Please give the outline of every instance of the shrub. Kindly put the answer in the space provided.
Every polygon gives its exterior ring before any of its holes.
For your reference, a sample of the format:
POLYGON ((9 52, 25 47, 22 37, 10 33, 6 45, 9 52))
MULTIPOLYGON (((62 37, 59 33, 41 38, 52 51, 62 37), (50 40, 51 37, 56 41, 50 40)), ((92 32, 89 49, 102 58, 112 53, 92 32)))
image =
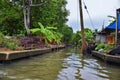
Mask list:
POLYGON ((0 47, 2 47, 3 46, 4 36, 1 32, 0 34, 0 47))
POLYGON ((98 51, 99 50, 104 48, 105 46, 106 45, 102 43, 98 45, 96 45, 98 46, 94 49, 98 51))
POLYGON ((0 38, 4 36, 0 31, 0 38))
POLYGON ((1 32, 0 35, 0 47, 4 47, 8 48, 12 50, 16 50, 18 48, 19 44, 18 40, 15 38, 10 39, 5 37, 1 32))
POLYGON ((13 42, 7 42, 7 43, 6 47, 12 50, 16 50, 18 46, 18 45, 13 42))
POLYGON ((101 49, 102 49, 102 52, 108 53, 110 50, 114 48, 114 45, 106 44, 102 43, 98 45, 97 46, 95 49, 97 51, 101 49))

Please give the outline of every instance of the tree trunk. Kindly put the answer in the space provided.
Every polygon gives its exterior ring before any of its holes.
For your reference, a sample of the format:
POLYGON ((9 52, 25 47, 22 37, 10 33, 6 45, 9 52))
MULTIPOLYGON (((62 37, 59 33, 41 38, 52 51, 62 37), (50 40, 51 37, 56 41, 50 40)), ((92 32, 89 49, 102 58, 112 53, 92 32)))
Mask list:
POLYGON ((28 28, 30 28, 30 0, 28 0, 27 11, 27 18, 28 28))
POLYGON ((30 6, 29 2, 25 2, 30 0, 23 0, 23 9, 24 19, 24 23, 28 36, 30 33, 29 29, 30 27, 30 6), (25 4, 28 3, 27 5, 25 4))

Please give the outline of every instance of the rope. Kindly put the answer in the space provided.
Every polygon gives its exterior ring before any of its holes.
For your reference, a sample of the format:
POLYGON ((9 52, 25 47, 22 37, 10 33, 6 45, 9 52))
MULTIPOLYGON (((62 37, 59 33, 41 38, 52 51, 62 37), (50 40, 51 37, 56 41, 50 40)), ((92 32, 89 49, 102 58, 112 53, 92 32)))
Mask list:
POLYGON ((91 17, 88 10, 87 11, 87 7, 84 0, 83 1, 84 7, 89 17, 91 24, 94 30, 95 28, 95 26, 94 25, 91 17))

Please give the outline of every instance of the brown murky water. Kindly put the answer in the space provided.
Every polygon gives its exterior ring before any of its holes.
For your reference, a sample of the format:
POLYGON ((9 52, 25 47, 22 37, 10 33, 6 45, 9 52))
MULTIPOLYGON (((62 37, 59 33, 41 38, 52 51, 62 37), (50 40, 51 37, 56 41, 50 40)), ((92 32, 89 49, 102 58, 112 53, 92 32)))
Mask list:
POLYGON ((109 64, 105 64, 105 63, 94 58, 90 56, 83 56, 78 52, 74 49, 68 48, 70 49, 59 50, 61 51, 53 52, 51 53, 38 56, 29 58, 30 59, 26 59, 15 61, 14 61, 10 64, 5 64, 7 65, 0 64, 0 80, 120 80, 120 66, 114 66, 109 64))

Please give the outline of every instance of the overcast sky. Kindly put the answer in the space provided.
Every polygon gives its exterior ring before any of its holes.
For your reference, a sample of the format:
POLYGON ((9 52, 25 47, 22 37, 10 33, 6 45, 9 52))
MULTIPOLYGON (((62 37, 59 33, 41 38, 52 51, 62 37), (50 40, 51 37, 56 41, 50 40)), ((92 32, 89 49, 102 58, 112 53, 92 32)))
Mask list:
MULTIPOLYGON (((102 30, 101 29, 104 21, 104 25, 107 26, 109 24, 109 20, 108 22, 109 18, 107 16, 109 15, 116 16, 116 9, 120 8, 120 0, 84 0, 88 10, 93 22, 94 26, 94 28, 91 23, 88 15, 85 9, 84 8, 83 6, 84 23, 85 27, 87 27, 93 30, 96 29, 102 30)), ((70 12, 70 15, 68 17, 69 20, 67 24, 73 28, 74 32, 77 32, 75 31, 80 30, 80 26, 78 25, 80 25, 79 12, 79 7, 78 0, 66 0, 68 1, 67 8, 70 12)))

